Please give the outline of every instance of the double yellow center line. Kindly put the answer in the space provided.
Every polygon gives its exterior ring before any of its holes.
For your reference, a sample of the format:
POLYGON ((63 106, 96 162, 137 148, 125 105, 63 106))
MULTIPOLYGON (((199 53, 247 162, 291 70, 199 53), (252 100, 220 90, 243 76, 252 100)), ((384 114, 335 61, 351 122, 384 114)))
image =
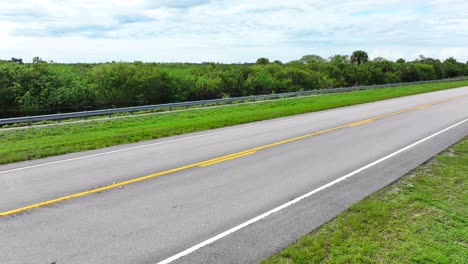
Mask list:
POLYGON ((212 165, 229 160, 235 159, 241 157, 249 155, 256 153, 256 151, 254 150, 246 150, 248 151, 244 151, 228 155, 213 159, 203 162, 199 163, 198 166, 199 167, 204 167, 212 165))
POLYGON ((8 211, 0 212, 0 217, 8 216, 36 208, 46 206, 64 201, 97 193, 135 183, 140 182, 161 176, 189 169, 197 167, 201 167, 201 168, 219 163, 253 154, 260 150, 296 141, 318 135, 345 128, 358 126, 372 122, 376 120, 412 111, 426 108, 438 104, 459 99, 468 95, 463 95, 442 100, 406 109, 399 111, 381 115, 360 121, 339 126, 332 128, 319 131, 293 138, 265 145, 239 152, 212 159, 184 166, 144 176, 121 182, 112 184, 86 191, 81 192, 34 204, 14 209, 8 211))

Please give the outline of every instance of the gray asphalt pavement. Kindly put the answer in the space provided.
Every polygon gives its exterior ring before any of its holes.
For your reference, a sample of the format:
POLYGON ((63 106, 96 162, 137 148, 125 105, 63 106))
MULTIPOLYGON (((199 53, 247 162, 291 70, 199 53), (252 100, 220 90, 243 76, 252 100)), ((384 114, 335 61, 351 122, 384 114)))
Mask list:
MULTIPOLYGON (((0 218, 0 263, 156 263, 227 230, 421 139, 463 120, 468 117, 468 96, 381 118, 368 123, 357 124, 258 150, 254 153, 204 167, 196 166, 118 188, 93 194, 0 218)), ((468 95, 466 87, 296 116, 201 132, 151 141, 0 166, 0 213, 14 209, 163 171, 169 170, 320 131, 457 96, 468 95)), ((353 203, 396 180, 410 170, 464 136, 468 135, 468 121, 458 126, 338 184, 181 258, 176 262, 197 263, 251 263, 271 254, 328 220, 353 203)))

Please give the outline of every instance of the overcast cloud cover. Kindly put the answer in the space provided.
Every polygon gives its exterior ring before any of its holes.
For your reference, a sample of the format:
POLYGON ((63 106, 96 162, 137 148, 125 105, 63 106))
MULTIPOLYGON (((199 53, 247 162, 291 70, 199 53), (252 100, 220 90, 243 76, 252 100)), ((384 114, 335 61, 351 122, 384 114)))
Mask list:
POLYGON ((429 0, 425 1, 411 0, 361 0, 339 1, 272 0, 266 1, 244 0, 172 0, 0 0, 0 59, 8 59, 14 56, 29 61, 35 56, 60 62, 134 61, 195 62, 209 61, 222 62, 253 62, 259 57, 288 61, 297 59, 306 54, 316 54, 326 57, 336 54, 348 54, 357 49, 366 50, 371 57, 379 56, 394 60, 400 57, 412 60, 420 54, 441 59, 453 56, 463 62, 468 61, 468 0, 429 0))

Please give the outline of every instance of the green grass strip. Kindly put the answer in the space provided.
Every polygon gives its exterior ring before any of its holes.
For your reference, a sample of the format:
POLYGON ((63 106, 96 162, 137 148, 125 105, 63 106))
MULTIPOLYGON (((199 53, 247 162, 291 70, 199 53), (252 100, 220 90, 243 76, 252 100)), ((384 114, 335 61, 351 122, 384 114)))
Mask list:
POLYGON ((106 121, 79 123, 19 130, 0 131, 0 164, 42 158, 57 155, 112 146, 122 144, 217 128, 263 120, 352 105, 416 94, 464 86, 468 86, 468 81, 458 81, 456 82, 437 83, 389 88, 297 98, 288 100, 274 100, 263 103, 235 105, 223 107, 194 110, 117 119, 106 121))
POLYGON ((299 240, 276 255, 264 260, 261 264, 286 263, 448 263, 468 263, 468 189, 466 185, 468 174, 468 138, 465 139, 412 172, 393 185, 387 187, 354 205, 331 221, 299 240))

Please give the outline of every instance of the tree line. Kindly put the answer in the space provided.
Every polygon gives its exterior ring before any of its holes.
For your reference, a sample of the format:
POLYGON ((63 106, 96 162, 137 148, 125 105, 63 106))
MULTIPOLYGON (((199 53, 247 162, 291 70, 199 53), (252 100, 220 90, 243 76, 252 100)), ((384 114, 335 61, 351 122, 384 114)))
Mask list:
POLYGON ((357 50, 351 55, 336 55, 326 59, 316 55, 307 55, 298 60, 285 63, 278 61, 271 62, 266 58, 259 58, 256 63, 235 64, 203 63, 199 64, 187 63, 169 63, 117 62, 93 64, 63 64, 45 61, 35 56, 32 63, 24 63, 19 57, 0 61, 0 116, 5 117, 78 111, 153 104, 265 94, 288 92, 316 89, 430 80, 449 78, 468 75, 468 63, 462 63, 451 57, 442 61, 421 56, 412 61, 399 60, 390 61, 380 57, 370 60, 366 52, 357 50))

